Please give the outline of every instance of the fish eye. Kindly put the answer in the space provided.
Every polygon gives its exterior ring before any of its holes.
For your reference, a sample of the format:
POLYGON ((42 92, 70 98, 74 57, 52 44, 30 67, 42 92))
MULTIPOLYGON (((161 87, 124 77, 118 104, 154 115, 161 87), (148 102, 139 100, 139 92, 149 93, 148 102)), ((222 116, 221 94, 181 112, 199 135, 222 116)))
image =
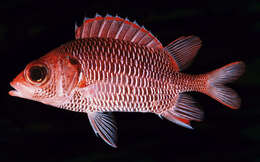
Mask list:
POLYGON ((28 75, 29 80, 33 83, 42 83, 45 79, 47 75, 47 68, 45 66, 35 65, 33 66, 29 69, 27 76, 28 75))

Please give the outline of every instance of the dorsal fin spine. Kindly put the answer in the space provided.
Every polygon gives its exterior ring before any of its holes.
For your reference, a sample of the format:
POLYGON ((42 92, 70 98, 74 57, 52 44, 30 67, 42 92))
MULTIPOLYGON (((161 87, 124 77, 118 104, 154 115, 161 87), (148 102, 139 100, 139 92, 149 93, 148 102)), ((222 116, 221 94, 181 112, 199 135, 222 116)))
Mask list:
MULTIPOLYGON (((111 32, 111 30, 110 30, 114 22, 112 18, 112 22, 110 24, 106 34, 107 37, 112 34, 110 34, 111 32)), ((111 20, 110 19, 110 21, 111 21, 111 20)))
POLYGON ((83 22, 83 23, 90 18, 87 17, 84 17, 83 22))
POLYGON ((100 27, 98 34, 98 37, 101 37, 102 32, 104 27, 106 23, 106 22, 103 18, 103 20, 100 27))
POLYGON ((100 34, 99 38, 100 37, 107 37, 107 32, 109 28, 107 27, 110 27, 111 24, 110 21, 107 20, 106 17, 104 18, 103 18, 102 22, 103 20, 102 25, 102 30, 101 28, 99 32, 100 34))
POLYGON ((131 25, 129 21, 128 20, 129 25, 127 29, 127 30, 124 35, 123 40, 127 40, 127 36, 130 34, 132 29, 134 29, 132 25, 131 25))
MULTIPOLYGON (((122 37, 121 39, 124 40, 126 34, 129 28, 129 26, 128 26, 126 30, 125 29, 124 34, 123 31, 122 29, 121 32, 120 31, 121 35, 123 33, 122 37)), ((127 23, 130 21, 126 20, 123 22, 123 27, 121 28, 123 29, 126 24, 130 25, 127 23)), ((118 38, 120 39, 120 37, 118 38)))
POLYGON ((131 42, 134 42, 135 41, 140 30, 140 27, 137 32, 134 34, 132 40, 131 38, 131 42))
POLYGON ((138 42, 142 42, 147 35, 147 33, 144 29, 140 29, 145 33, 143 36, 138 42))
POLYGON ((111 32, 109 36, 110 37, 115 38, 117 34, 119 31, 120 25, 124 23, 121 21, 113 20, 113 23, 111 25, 111 32))
POLYGON ((146 36, 147 32, 147 31, 144 27, 143 25, 142 28, 141 26, 138 32, 140 32, 144 33, 140 39, 139 37, 139 40, 135 43, 137 43, 141 42, 144 37, 146 36))
POLYGON ((118 39, 119 38, 119 34, 120 34, 124 25, 124 23, 121 23, 120 27, 119 28, 119 29, 116 34, 115 39, 118 39))
POLYGON ((93 37, 96 26, 97 22, 95 19, 91 24, 91 26, 89 34, 90 37, 93 37))
POLYGON ((102 17, 100 14, 96 13, 95 18, 100 17, 102 17))
POLYGON ((93 20, 89 19, 91 20, 86 20, 92 23, 88 23, 89 25, 89 27, 87 28, 91 29, 86 31, 88 36, 89 37, 90 37, 92 25, 93 25, 93 20))
POLYGON ((149 42, 145 45, 149 47, 153 42, 153 39, 149 41, 149 42))
POLYGON ((112 15, 108 14, 107 13, 105 17, 112 17, 112 15))
POLYGON ((82 36, 85 31, 86 28, 84 28, 84 21, 83 23, 83 27, 81 28, 83 28, 81 32, 80 31, 80 36, 82 36))

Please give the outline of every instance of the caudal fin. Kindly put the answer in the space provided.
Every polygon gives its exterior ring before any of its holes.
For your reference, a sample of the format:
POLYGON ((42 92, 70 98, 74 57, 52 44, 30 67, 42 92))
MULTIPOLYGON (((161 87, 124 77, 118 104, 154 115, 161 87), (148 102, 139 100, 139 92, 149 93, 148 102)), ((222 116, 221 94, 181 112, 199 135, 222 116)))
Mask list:
POLYGON ((221 103, 233 109, 238 109, 240 106, 241 101, 240 98, 236 92, 230 88, 225 86, 226 83, 229 83, 239 78, 243 73, 245 68, 245 64, 242 62, 235 62, 227 65, 223 67, 213 71, 208 74, 209 80, 208 78, 207 87, 207 91, 206 93, 211 97, 215 99, 221 103))

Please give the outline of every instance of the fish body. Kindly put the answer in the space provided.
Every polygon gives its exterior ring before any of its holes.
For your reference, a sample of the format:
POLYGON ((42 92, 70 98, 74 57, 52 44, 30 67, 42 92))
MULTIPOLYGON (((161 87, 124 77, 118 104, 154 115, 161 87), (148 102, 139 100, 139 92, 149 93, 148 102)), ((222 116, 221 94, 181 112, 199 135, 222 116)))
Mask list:
POLYGON ((100 136, 111 146, 116 147, 116 133, 117 129, 113 117, 105 112, 147 112, 154 113, 184 127, 191 128, 190 121, 201 121, 204 113, 198 108, 192 98, 184 92, 194 91, 203 93, 208 95, 227 106, 235 109, 240 107, 240 100, 237 94, 233 90, 223 85, 238 78, 243 72, 244 66, 243 62, 235 62, 213 71, 205 74, 193 75, 180 72, 188 66, 201 46, 201 40, 195 36, 180 37, 165 47, 149 32, 145 29, 136 24, 122 18, 109 16, 103 17, 98 15, 94 18, 85 20, 82 26, 76 28, 75 33, 76 39, 60 46, 39 59, 31 62, 26 67, 10 84, 16 89, 9 92, 10 95, 38 101, 56 107, 78 112, 82 112, 87 113, 91 124, 96 134, 100 136))
POLYGON ((84 77, 84 83, 89 86, 84 87, 83 94, 79 91, 68 101, 60 105, 54 105, 66 109, 77 108, 76 111, 93 112, 115 111, 130 112, 147 112, 160 113, 166 110, 172 103, 172 99, 182 92, 187 91, 202 91, 205 86, 198 84, 193 84, 194 81, 198 83, 205 84, 205 82, 197 82, 196 80, 206 80, 206 75, 195 76, 176 72, 176 68, 167 52, 161 49, 155 49, 137 45, 133 43, 129 42, 103 38, 88 38, 70 42, 57 49, 57 53, 64 55, 71 53, 74 58, 78 60, 83 70, 81 72, 84 77), (78 105, 75 107, 70 104, 78 105))

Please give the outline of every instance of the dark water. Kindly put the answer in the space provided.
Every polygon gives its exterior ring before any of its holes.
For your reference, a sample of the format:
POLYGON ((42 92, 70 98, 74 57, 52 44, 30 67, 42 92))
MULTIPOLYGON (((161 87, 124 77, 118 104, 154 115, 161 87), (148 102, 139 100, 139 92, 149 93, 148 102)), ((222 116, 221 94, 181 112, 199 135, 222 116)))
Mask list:
POLYGON ((0 162, 74 162, 124 161, 151 162, 163 161, 192 162, 235 162, 239 161, 254 162, 260 161, 260 106, 259 102, 260 64, 259 42, 260 32, 260 2, 255 0, 242 1, 226 0, 192 2, 186 1, 170 1, 166 2, 156 1, 80 1, 47 1, 17 0, 17 1, 0 1, 0 32, 1 76, 0 141, 0 162), (239 93, 243 102, 240 110, 232 110, 201 94, 193 93, 194 98, 199 102, 205 112, 205 120, 200 123, 193 123, 195 130, 188 130, 161 119, 152 114, 124 113, 116 113, 119 130, 119 139, 118 148, 114 149, 105 144, 100 138, 95 137, 85 114, 56 109, 49 106, 34 102, 8 96, 7 92, 11 89, 9 83, 25 66, 28 62, 41 56, 50 50, 67 41, 74 39, 74 25, 76 21, 80 24, 84 16, 93 17, 96 12, 103 15, 107 13, 135 20, 153 33, 165 45, 180 36, 193 34, 202 38, 203 46, 190 68, 185 72, 194 73, 201 73, 209 71, 234 61, 241 60, 245 61, 247 67, 245 75, 231 86, 239 93))

